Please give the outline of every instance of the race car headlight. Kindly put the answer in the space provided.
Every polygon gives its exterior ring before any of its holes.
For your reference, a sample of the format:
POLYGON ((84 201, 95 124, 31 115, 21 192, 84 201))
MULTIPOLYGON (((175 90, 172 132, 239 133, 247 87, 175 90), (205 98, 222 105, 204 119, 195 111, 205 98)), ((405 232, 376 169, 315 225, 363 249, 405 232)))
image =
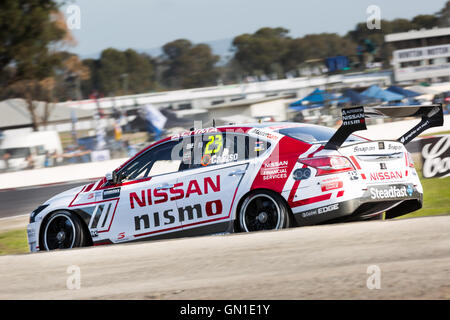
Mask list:
POLYGON ((314 168, 317 170, 316 176, 345 172, 350 171, 354 171, 355 169, 351 163, 346 157, 340 156, 323 156, 319 157, 307 158, 299 159, 298 162, 314 168))
POLYGON ((47 207, 49 206, 49 204, 45 204, 40 206, 31 213, 30 218, 30 223, 34 223, 35 221, 35 217, 42 211, 47 207))

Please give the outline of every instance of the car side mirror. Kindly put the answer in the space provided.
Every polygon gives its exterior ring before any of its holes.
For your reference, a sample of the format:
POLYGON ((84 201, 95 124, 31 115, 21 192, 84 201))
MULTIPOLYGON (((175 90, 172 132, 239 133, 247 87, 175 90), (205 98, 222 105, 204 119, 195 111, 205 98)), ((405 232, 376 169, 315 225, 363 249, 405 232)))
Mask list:
POLYGON ((105 177, 107 181, 108 182, 113 184, 117 184, 118 180, 118 177, 116 171, 111 171, 113 172, 109 172, 105 174, 105 177))

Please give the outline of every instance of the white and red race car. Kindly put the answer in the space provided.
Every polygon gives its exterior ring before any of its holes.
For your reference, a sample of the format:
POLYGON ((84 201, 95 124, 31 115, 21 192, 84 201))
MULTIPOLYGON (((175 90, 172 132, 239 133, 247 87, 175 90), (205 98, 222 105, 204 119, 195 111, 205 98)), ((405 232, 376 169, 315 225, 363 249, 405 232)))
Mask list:
POLYGON ((295 123, 271 123, 199 129, 166 138, 149 146, 100 181, 72 189, 55 196, 31 213, 28 229, 28 240, 31 251, 47 250, 187 236, 280 229, 289 227, 370 219, 379 219, 384 211, 386 218, 392 218, 421 208, 423 191, 411 158, 404 145, 429 127, 443 125, 442 105, 425 106, 379 107, 362 107, 343 109, 343 123, 338 130, 320 126, 295 123), (365 118, 372 116, 422 116, 421 122, 396 141, 372 141, 353 135, 354 131, 366 129, 365 118))

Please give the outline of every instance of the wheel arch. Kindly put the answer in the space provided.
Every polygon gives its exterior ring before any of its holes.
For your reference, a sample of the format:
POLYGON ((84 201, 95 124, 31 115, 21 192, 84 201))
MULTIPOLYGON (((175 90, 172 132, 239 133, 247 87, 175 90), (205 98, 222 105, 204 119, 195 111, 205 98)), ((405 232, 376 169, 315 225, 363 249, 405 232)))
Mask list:
POLYGON ((294 224, 293 227, 296 227, 297 225, 296 221, 293 214, 292 210, 287 201, 281 194, 273 190, 266 188, 256 188, 258 189, 253 189, 247 192, 243 195, 242 195, 237 204, 234 216, 233 223, 234 229, 236 233, 239 228, 238 226, 239 222, 239 214, 243 203, 247 197, 251 194, 256 193, 259 191, 263 191, 268 192, 274 195, 284 203, 288 209, 288 213, 290 216, 294 224))
POLYGON ((89 231, 88 225, 86 223, 85 219, 77 212, 76 211, 65 208, 59 208, 48 212, 43 218, 40 224, 39 229, 39 237, 38 235, 39 242, 39 246, 40 250, 44 248, 43 243, 43 234, 45 225, 50 217, 55 213, 60 212, 69 212, 74 215, 78 217, 81 222, 82 227, 84 232, 88 239, 88 246, 92 246, 93 242, 92 237, 89 231))

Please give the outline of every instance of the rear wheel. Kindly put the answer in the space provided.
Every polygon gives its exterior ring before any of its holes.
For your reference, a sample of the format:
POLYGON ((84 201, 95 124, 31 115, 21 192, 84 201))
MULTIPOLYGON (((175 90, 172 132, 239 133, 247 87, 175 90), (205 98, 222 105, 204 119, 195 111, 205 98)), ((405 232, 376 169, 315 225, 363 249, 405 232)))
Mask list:
POLYGON ((283 200, 276 193, 261 190, 249 194, 245 199, 240 208, 239 215, 239 230, 245 232, 250 232, 264 230, 274 230, 291 227, 293 225, 289 209, 283 200))
POLYGON ((64 211, 54 213, 46 220, 41 237, 41 243, 45 250, 66 249, 85 246, 88 244, 88 238, 85 232, 80 218, 76 215, 70 212, 64 211))

